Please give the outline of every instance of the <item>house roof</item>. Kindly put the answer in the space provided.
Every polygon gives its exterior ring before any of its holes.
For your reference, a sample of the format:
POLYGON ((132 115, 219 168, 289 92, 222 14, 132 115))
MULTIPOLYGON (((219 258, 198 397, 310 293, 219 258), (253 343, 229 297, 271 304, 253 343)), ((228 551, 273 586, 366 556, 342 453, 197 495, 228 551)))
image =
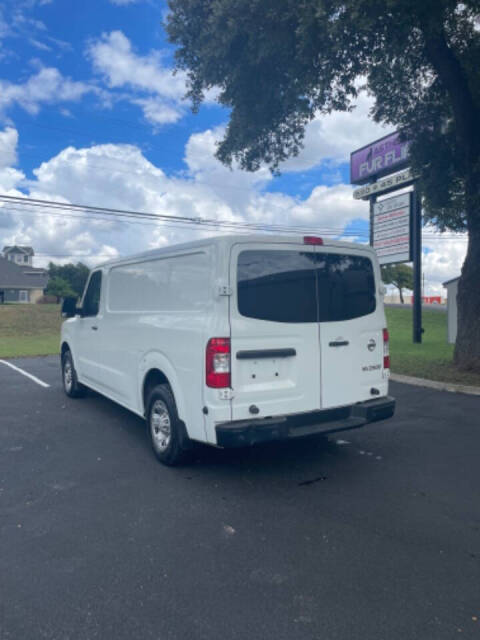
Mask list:
POLYGON ((0 289, 7 288, 17 288, 24 289, 37 288, 42 289, 46 288, 48 281, 48 272, 44 269, 27 266, 21 266, 14 263, 5 258, 0 257, 0 289))
POLYGON ((3 249, 3 254, 14 252, 15 253, 23 253, 32 256, 34 255, 34 251, 32 247, 28 246, 15 245, 11 246, 5 246, 3 249))
POLYGON ((447 281, 442 283, 444 287, 454 282, 459 280, 460 278, 460 276, 453 278, 447 281))

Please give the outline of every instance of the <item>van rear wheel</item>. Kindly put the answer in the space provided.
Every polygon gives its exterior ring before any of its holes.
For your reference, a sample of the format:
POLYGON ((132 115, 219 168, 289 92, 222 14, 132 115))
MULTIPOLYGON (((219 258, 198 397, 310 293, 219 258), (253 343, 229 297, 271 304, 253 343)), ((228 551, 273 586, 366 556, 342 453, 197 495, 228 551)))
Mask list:
POLYGON ((185 428, 178 416, 174 397, 168 384, 154 386, 148 397, 147 423, 152 447, 157 459, 165 465, 174 466, 185 462, 189 459, 190 443, 185 428))

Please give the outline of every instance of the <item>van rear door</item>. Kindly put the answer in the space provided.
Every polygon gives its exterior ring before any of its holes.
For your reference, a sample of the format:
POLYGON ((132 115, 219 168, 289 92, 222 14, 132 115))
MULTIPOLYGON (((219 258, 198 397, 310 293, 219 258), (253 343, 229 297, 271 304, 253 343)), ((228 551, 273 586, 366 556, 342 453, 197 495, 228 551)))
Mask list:
POLYGON ((376 299, 375 272, 377 266, 373 264, 371 257, 360 250, 340 250, 336 248, 319 247, 316 256, 319 315, 319 333, 321 360, 321 404, 324 409, 371 399, 373 394, 385 395, 387 382, 383 370, 383 330, 385 323, 383 304, 376 299))
POLYGON ((240 420, 312 411, 320 409, 320 355, 315 266, 315 247, 290 242, 277 243, 249 242, 234 244, 231 249, 229 279, 232 292, 230 304, 232 399, 232 420, 240 420))

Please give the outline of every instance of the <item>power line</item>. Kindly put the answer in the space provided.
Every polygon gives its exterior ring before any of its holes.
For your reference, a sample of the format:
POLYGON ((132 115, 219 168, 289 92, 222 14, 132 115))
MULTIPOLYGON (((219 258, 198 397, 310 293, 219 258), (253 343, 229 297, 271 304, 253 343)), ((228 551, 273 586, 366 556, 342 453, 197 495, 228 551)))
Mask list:
MULTIPOLYGON (((267 233, 295 233, 302 234, 313 233, 312 229, 297 229, 294 227, 286 227, 281 229, 274 227, 260 226, 255 228, 245 227, 231 227, 220 222, 209 222, 206 224, 187 222, 182 224, 178 223, 173 223, 163 218, 160 222, 176 229, 185 229, 190 228, 195 231, 209 230, 215 228, 223 231, 236 232, 240 231, 245 232, 259 231, 267 233)), ((107 218, 88 214, 78 215, 66 212, 61 213, 58 211, 54 212, 39 210, 33 211, 11 207, 7 208, 0 208, 0 212, 4 211, 7 213, 21 213, 24 215, 42 215, 80 220, 88 220, 121 224, 133 224, 158 227, 158 222, 151 221, 151 218, 139 220, 120 218, 118 221, 115 216, 111 218, 107 218)), ((336 230, 324 230, 314 230, 316 234, 321 233, 324 235, 332 235, 336 236, 341 235, 352 237, 368 237, 368 233, 364 231, 349 231, 343 233, 340 229, 336 230)))
MULTIPOLYGON (((9 206, 8 208, 0 208, 0 212, 11 213, 20 213, 24 215, 45 215, 64 219, 65 218, 77 220, 90 220, 96 222, 103 222, 123 224, 133 224, 158 227, 158 223, 149 218, 140 220, 125 219, 115 220, 116 216, 106 218, 98 215, 81 214, 77 215, 60 210, 55 212, 39 210, 25 210, 9 206)), ((164 224, 168 224, 171 228, 180 229, 192 228, 196 231, 207 230, 214 228, 226 231, 259 231, 267 233, 312 233, 311 229, 291 227, 278 228, 265 225, 254 228, 237 226, 233 228, 221 221, 215 222, 208 222, 204 225, 196 222, 173 223, 163 218, 159 220, 164 224)), ((369 235, 367 229, 352 229, 330 228, 328 229, 315 229, 315 233, 325 236, 346 237, 367 239, 369 235)), ((466 237, 451 235, 439 236, 435 234, 424 234, 424 239, 432 241, 468 241, 466 237)))
MULTIPOLYGON (((66 212, 54 212, 38 210, 24 210, 9 206, 8 208, 0 207, 0 215, 2 211, 15 214, 18 213, 29 216, 41 216, 43 215, 50 216, 61 219, 65 218, 82 221, 86 220, 90 220, 94 222, 106 222, 111 224, 128 225, 138 225, 143 226, 158 227, 158 223, 153 221, 143 220, 122 219, 120 220, 85 214, 74 214, 66 212)), ((188 226, 165 222, 171 228, 185 230, 188 226)), ((197 231, 201 231, 200 227, 192 230, 197 231)))
MULTIPOLYGON (((122 219, 135 218, 145 220, 155 220, 156 222, 177 223, 188 225, 193 225, 197 228, 206 227, 216 227, 229 229, 263 231, 290 233, 301 233, 312 232, 312 227, 263 223, 252 223, 210 219, 206 218, 171 215, 158 213, 100 207, 70 203, 61 203, 54 201, 4 195, 0 194, 0 202, 38 208, 51 215, 53 211, 82 212, 122 219)), ((323 231, 327 233, 342 233, 342 229, 317 229, 316 232, 323 231)))
MULTIPOLYGON (((127 210, 69 203, 63 203, 54 201, 4 195, 0 194, 0 202, 7 204, 9 208, 2 209, 8 213, 13 211, 29 215, 43 214, 57 217, 110 222, 114 220, 124 223, 133 224, 148 224, 156 226, 160 222, 182 229, 194 226, 197 230, 214 228, 232 231, 255 231, 285 233, 312 233, 312 227, 263 223, 251 223, 182 216, 132 210, 127 210)), ((365 228, 354 227, 346 230, 342 228, 317 228, 313 232, 325 235, 366 238, 369 231, 365 228)), ((448 235, 444 234, 424 233, 424 238, 432 240, 456 240, 467 241, 466 237, 453 234, 448 235)))
MULTIPOLYGON (((7 208, 0 208, 0 212, 27 215, 45 215, 60 218, 66 218, 76 220, 90 220, 96 222, 107 222, 112 224, 150 226, 158 227, 158 223, 149 219, 145 220, 119 219, 102 217, 97 215, 79 214, 74 214, 66 212, 59 212, 36 210, 25 210, 10 206, 7 208)), ((315 233, 325 236, 346 237, 368 239, 369 235, 368 229, 352 229, 346 230, 339 228, 330 228, 328 229, 316 229, 315 233)), ((259 228, 257 229, 239 229, 242 231, 261 231, 267 233, 304 233, 313 232, 309 229, 303 229, 299 230, 294 227, 285 227, 285 229, 280 230, 276 228, 259 228)), ((166 220, 161 220, 162 224, 168 224, 169 227, 183 230, 190 228, 195 231, 202 231, 202 226, 195 223, 174 224, 166 220)), ((424 234, 424 239, 434 241, 441 240, 450 241, 455 240, 467 242, 467 237, 447 236, 438 236, 434 234, 424 234)), ((219 228, 224 231, 233 231, 229 227, 221 229, 220 223, 212 224, 204 226, 205 230, 213 228, 219 228)), ((240 230, 236 227, 235 231, 240 230)))

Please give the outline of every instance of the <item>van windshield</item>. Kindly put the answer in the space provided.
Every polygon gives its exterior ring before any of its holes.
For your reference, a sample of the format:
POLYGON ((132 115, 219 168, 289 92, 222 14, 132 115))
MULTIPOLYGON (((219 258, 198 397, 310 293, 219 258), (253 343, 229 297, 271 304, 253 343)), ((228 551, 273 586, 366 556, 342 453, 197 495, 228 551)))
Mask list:
POLYGON ((334 253, 292 251, 287 250, 245 250, 238 256, 237 279, 238 311, 241 315, 256 319, 289 323, 342 321, 356 318, 372 313, 376 307, 374 274, 372 262, 368 257, 334 253))

